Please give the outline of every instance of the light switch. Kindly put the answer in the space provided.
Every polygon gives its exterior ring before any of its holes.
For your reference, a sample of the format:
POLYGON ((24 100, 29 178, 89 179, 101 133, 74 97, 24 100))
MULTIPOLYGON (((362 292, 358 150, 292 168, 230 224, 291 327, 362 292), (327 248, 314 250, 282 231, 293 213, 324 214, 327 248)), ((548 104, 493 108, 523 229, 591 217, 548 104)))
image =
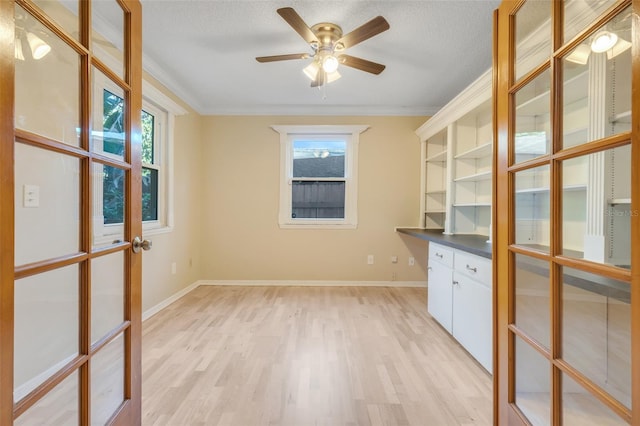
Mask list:
POLYGON ((30 208, 35 208, 39 207, 39 186, 35 185, 29 185, 25 184, 23 187, 23 207, 30 208))

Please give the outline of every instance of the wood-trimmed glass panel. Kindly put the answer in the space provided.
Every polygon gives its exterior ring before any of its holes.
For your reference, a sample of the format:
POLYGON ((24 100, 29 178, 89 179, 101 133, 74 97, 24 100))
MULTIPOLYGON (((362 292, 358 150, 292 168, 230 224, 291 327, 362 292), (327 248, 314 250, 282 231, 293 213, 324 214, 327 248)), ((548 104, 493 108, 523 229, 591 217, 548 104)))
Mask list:
POLYGON ((550 347, 550 272, 549 262, 520 254, 515 254, 515 322, 518 328, 547 348, 550 347))
POLYGON ((14 369, 14 399, 17 401, 41 384, 77 356, 79 352, 79 305, 80 301, 79 268, 77 264, 21 279, 15 282, 14 369))
POLYGON ((549 253, 550 239, 550 169, 548 165, 541 166, 521 171, 515 173, 515 244, 526 246, 549 253))
POLYGON ((631 398, 631 291, 628 283, 566 267, 563 267, 562 299, 562 337, 562 358, 588 378, 626 406, 630 408, 631 398))
POLYGON ((79 81, 80 71, 80 58, 77 52, 18 5, 15 5, 16 28, 15 37, 15 127, 73 146, 80 146, 80 85, 79 81))
POLYGON ((515 403, 518 407, 529 420, 533 426, 545 426, 550 424, 551 414, 551 390, 550 381, 551 373, 549 361, 526 342, 516 336, 515 339, 515 403))
POLYGON ((516 92, 514 96, 515 104, 515 125, 514 144, 513 148, 515 163, 521 162, 549 154, 551 137, 550 106, 550 87, 551 77, 550 70, 547 69, 516 92))
POLYGON ((66 378, 51 391, 27 410, 14 421, 14 426, 52 425, 61 426, 76 426, 80 424, 79 417, 79 405, 78 403, 80 391, 79 386, 79 373, 76 371, 66 378))
POLYGON ((120 251, 115 253, 92 259, 91 276, 91 340, 92 344, 123 323, 124 319, 125 275, 124 252, 120 251))
POLYGON ((21 143, 15 143, 15 264, 21 265, 73 254, 79 252, 80 228, 80 160, 75 157, 21 143))
POLYGON ((627 422, 616 414, 587 390, 566 374, 562 374, 562 426, 628 426, 627 422))
POLYGON ((93 29, 91 33, 92 49, 95 56, 110 67, 111 70, 124 80, 125 75, 124 66, 124 57, 125 15, 123 10, 117 0, 92 1, 92 19, 93 29))
POLYGON ((631 130, 631 8, 626 8, 612 20, 594 31, 592 35, 578 45, 564 57, 562 62, 563 72, 563 147, 567 148, 631 130))
POLYGON ((515 78, 517 80, 549 59, 551 52, 551 20, 552 2, 548 0, 537 0, 535 1, 528 1, 519 9, 515 15, 515 78))
POLYGON ((630 190, 631 176, 631 145, 619 147, 569 159, 562 161, 563 186, 562 190, 563 246, 562 253, 566 256, 629 268, 631 245, 631 194, 630 190))

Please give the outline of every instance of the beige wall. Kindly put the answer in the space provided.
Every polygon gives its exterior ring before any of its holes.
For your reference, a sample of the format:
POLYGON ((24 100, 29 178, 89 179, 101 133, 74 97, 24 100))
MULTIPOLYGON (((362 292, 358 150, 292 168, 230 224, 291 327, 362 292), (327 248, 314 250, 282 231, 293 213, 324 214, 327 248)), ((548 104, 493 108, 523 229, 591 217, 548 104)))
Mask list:
POLYGON ((411 238, 401 236, 394 231, 395 226, 417 226, 419 213, 420 144, 414 131, 425 121, 425 117, 333 117, 209 116, 203 118, 203 136, 204 186, 199 206, 203 208, 202 278, 209 280, 267 280, 378 281, 426 281, 426 244, 411 238), (354 230, 302 230, 280 229, 278 225, 279 177, 279 134, 269 127, 275 124, 365 124, 371 127, 360 136, 358 206, 358 228, 354 230), (375 265, 367 265, 368 254, 375 255, 375 265), (416 266, 408 266, 408 256, 416 257, 416 266), (391 264, 390 256, 399 256, 398 264, 391 264))
POLYGON ((200 253, 201 239, 201 194, 203 190, 201 143, 202 139, 201 126, 201 118, 198 114, 191 112, 185 115, 176 117, 174 144, 174 229, 168 233, 144 236, 153 241, 153 249, 143 253, 143 312, 152 308, 202 278, 200 253), (171 264, 176 263, 176 273, 172 275, 171 264))

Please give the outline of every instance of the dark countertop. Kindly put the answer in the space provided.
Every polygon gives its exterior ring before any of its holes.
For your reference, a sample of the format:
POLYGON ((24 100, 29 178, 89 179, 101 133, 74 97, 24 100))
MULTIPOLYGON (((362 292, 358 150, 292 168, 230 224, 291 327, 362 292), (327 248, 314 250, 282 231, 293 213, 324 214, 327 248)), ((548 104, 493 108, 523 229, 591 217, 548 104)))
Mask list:
POLYGON ((462 250, 488 259, 492 259, 492 244, 487 242, 488 237, 479 235, 469 234, 444 235, 442 230, 414 228, 396 228, 397 232, 412 236, 423 240, 430 241, 446 246, 462 250))

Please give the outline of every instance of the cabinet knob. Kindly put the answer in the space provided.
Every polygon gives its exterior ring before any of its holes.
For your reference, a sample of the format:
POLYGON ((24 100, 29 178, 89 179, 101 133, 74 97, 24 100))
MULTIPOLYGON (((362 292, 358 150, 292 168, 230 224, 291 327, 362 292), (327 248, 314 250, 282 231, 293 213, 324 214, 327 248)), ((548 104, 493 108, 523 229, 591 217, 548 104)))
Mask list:
POLYGON ((477 271, 477 267, 469 267, 471 266, 467 264, 466 267, 466 269, 472 272, 476 273, 477 271))
POLYGON ((439 253, 436 252, 435 255, 437 257, 441 258, 441 259, 443 258, 443 254, 439 253))
POLYGON ((452 281, 453 285, 458 285, 459 283, 459 281, 454 281, 456 280, 452 281))

